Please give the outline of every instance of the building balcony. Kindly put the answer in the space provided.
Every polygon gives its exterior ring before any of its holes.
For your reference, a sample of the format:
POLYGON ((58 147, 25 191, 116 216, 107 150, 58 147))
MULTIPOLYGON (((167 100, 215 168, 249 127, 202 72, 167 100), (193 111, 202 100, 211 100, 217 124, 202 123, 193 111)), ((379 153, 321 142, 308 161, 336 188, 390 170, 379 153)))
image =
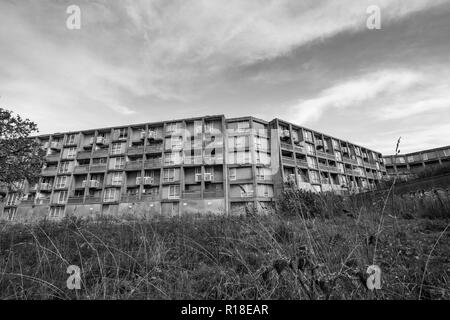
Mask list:
POLYGON ((162 159, 160 158, 156 159, 152 159, 144 161, 144 169, 148 169, 157 168, 162 166, 162 159))
POLYGON ((306 151, 304 146, 294 145, 294 151, 299 153, 304 154, 306 153, 306 151))
POLYGON ((338 173, 340 172, 338 168, 334 166, 328 166, 328 171, 334 173, 338 173))
POLYGON ((295 160, 294 158, 286 157, 282 157, 282 160, 283 164, 290 165, 291 165, 295 166, 296 164, 295 160))
POLYGON ((128 137, 128 135, 129 134, 125 133, 118 132, 117 131, 113 133, 112 138, 113 141, 126 141, 128 137))
POLYGON ((166 184, 175 183, 180 183, 180 179, 176 179, 172 177, 168 177, 170 178, 164 178, 163 177, 162 182, 166 184))
POLYGON ((151 193, 147 194, 142 194, 141 199, 144 201, 159 200, 160 198, 159 194, 155 193, 151 193))
POLYGON ((146 145, 145 152, 148 153, 161 153, 163 149, 163 146, 161 145, 148 145, 147 147, 146 145))
POLYGON ((41 192, 47 192, 45 191, 50 192, 52 189, 52 184, 48 183, 41 183, 39 188, 41 192))
POLYGON ((148 133, 148 139, 151 140, 163 140, 163 136, 161 132, 149 130, 148 133))
POLYGON ((100 196, 86 196, 85 201, 86 204, 98 204, 102 202, 100 196))
POLYGON ((125 165, 125 170, 141 170, 143 165, 143 161, 127 161, 125 165))
POLYGON ((138 133, 134 135, 132 135, 131 141, 134 143, 142 143, 142 141, 146 139, 146 133, 144 130, 140 132, 136 132, 138 133))
POLYGON ((103 199, 103 203, 118 203, 120 201, 120 197, 119 196, 116 196, 112 197, 106 197, 103 199))
POLYGON ((166 158, 164 160, 164 166, 178 166, 182 164, 182 162, 183 162, 181 158, 176 159, 166 158))
POLYGON ((58 162, 60 158, 60 154, 53 154, 51 155, 46 155, 45 158, 46 162, 58 162))
POLYGON ((121 195, 121 201, 124 202, 136 202, 140 200, 139 194, 127 194, 125 195, 121 195))
POLYGON ((45 205, 50 204, 50 199, 51 201, 50 197, 46 197, 44 198, 40 198, 36 199, 36 200, 35 204, 38 205, 45 205))
POLYGON ((81 160, 86 159, 90 159, 91 157, 92 152, 90 151, 81 151, 77 153, 77 159, 81 160))
POLYGON ((203 193, 204 198, 210 199, 211 198, 223 198, 224 196, 224 192, 223 190, 217 191, 206 191, 206 189, 203 193))
POLYGON ((205 164, 210 165, 219 164, 223 164, 223 157, 214 156, 205 156, 204 159, 205 164))
POLYGON ((144 146, 133 146, 128 148, 127 153, 129 155, 140 155, 144 153, 144 146))
POLYGON ((100 181, 96 180, 83 180, 81 187, 87 187, 93 189, 101 189, 102 187, 102 183, 100 181))
POLYGON ((307 168, 308 168, 308 162, 305 160, 296 159, 296 164, 298 167, 307 168))
POLYGON ((143 184, 146 185, 159 185, 159 179, 155 179, 154 177, 144 177, 142 180, 143 184))
POLYGON ((345 157, 344 155, 343 160, 345 163, 348 163, 352 164, 357 165, 357 161, 356 159, 352 159, 348 157, 345 157))
POLYGON ((281 142, 280 144, 282 149, 291 150, 293 150, 293 145, 289 143, 287 143, 281 142))
POLYGON ((75 166, 74 169, 74 173, 77 174, 86 174, 89 170, 89 165, 78 165, 80 166, 75 166))
POLYGON ((56 175, 57 171, 57 168, 56 167, 53 167, 49 168, 43 168, 41 172, 42 175, 45 176, 52 176, 56 175))
POLYGON ((107 167, 107 165, 105 164, 94 164, 90 166, 90 172, 102 172, 106 171, 107 167))
POLYGON ((84 196, 72 196, 68 198, 67 203, 68 204, 80 204, 84 202, 84 196))
POLYGON ((186 191, 184 192, 183 193, 183 198, 186 199, 200 199, 202 198, 201 191, 186 191))
POLYGON ((108 155, 108 148, 101 148, 103 149, 94 150, 92 154, 92 157, 107 157, 108 155))
POLYGON ((289 139, 290 137, 290 131, 287 129, 282 129, 280 133, 280 139, 285 140, 289 139))
POLYGON ((331 160, 335 160, 335 155, 333 154, 321 151, 316 151, 317 156, 327 159, 331 160))
POLYGON ((49 145, 51 149, 56 150, 61 150, 62 146, 62 143, 58 142, 51 142, 49 145))
POLYGON ((199 165, 203 164, 203 157, 201 156, 185 156, 184 159, 184 164, 187 165, 195 165, 195 164, 199 165))
POLYGON ((23 199, 25 200, 21 200, 20 204, 23 205, 27 206, 34 205, 35 201, 35 199, 23 199))

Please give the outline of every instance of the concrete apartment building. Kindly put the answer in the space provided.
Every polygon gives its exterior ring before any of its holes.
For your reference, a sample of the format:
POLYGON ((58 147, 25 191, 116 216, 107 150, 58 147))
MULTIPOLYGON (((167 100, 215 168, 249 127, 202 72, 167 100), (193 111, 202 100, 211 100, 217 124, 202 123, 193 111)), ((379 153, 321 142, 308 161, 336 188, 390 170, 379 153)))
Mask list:
POLYGON ((222 115, 186 119, 44 135, 36 137, 46 151, 45 163, 39 182, 33 186, 24 181, 20 192, 4 193, 0 211, 4 219, 25 221, 47 217, 56 219, 67 215, 90 216, 102 214, 148 216, 160 214, 175 215, 200 212, 222 214, 234 214, 245 213, 248 208, 263 210, 279 197, 285 187, 295 187, 316 191, 355 192, 374 188, 386 173, 382 155, 366 148, 278 119, 269 122, 251 117, 227 119, 222 115))
POLYGON ((412 153, 395 155, 384 156, 386 167, 388 177, 389 176, 397 175, 401 177, 407 178, 428 168, 444 165, 450 165, 450 146, 445 146, 443 147, 425 150, 412 153))

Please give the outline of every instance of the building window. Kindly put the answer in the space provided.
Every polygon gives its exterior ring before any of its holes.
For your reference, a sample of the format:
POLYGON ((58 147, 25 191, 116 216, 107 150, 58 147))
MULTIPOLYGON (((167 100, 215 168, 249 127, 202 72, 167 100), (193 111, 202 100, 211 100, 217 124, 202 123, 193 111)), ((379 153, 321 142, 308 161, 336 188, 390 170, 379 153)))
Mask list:
POLYGON ((178 199, 180 196, 180 186, 178 185, 170 185, 169 188, 169 193, 168 195, 169 199, 178 199))
POLYGON ((179 169, 177 168, 167 168, 169 169, 164 169, 163 174, 163 181, 166 182, 172 182, 178 180, 179 173, 179 169))
POLYGON ((113 172, 112 175, 111 184, 114 185, 121 185, 122 183, 122 178, 123 174, 120 172, 113 172))
POLYGON ((17 208, 6 208, 4 211, 6 218, 9 221, 13 221, 15 219, 16 211, 17 213, 17 208))
POLYGON ((314 171, 310 171, 310 179, 311 183, 313 183, 320 184, 320 181, 318 172, 314 171))
POLYGON ((61 188, 65 188, 67 185, 67 178, 69 177, 65 176, 59 176, 56 178, 55 187, 55 188, 59 189, 61 188))
POLYGON ((121 154, 123 151, 123 144, 121 143, 116 143, 112 144, 112 147, 111 154, 115 155, 117 154, 121 154))
POLYGON ((69 173, 71 169, 72 165, 71 167, 72 162, 71 161, 67 161, 65 162, 61 162, 59 170, 59 173, 69 173))
POLYGON ((65 150, 66 158, 70 159, 74 159, 76 155, 76 147, 72 147, 70 148, 66 148, 65 150))
POLYGON ((119 139, 126 139, 128 134, 128 129, 126 128, 121 128, 116 130, 116 134, 119 139))
POLYGON ((311 157, 308 156, 307 159, 308 165, 313 168, 317 168, 316 169, 318 168, 317 162, 315 158, 311 157))
POLYGON ((312 132, 308 131, 305 130, 304 132, 305 136, 305 140, 310 142, 314 141, 312 139, 312 132))
POLYGON ((123 157, 116 157, 118 158, 114 158, 110 160, 113 161, 113 165, 112 168, 118 170, 123 169, 125 166, 125 158, 123 157))
POLYGON ((230 181, 235 181, 236 179, 236 168, 229 168, 229 177, 230 181))
POLYGON ((59 218, 63 215, 64 211, 64 207, 58 206, 56 207, 51 207, 49 213, 49 217, 52 218, 59 218))
POLYGON ((71 134, 67 136, 67 144, 74 144, 75 142, 76 135, 75 134, 71 134))
POLYGON ((106 202, 112 202, 117 200, 117 197, 119 190, 114 188, 108 188, 110 189, 105 189, 104 200, 106 202))
POLYGON ((237 164, 249 164, 250 162, 250 153, 248 152, 244 152, 240 151, 242 152, 237 152, 237 164))
POLYGON ((67 196, 67 191, 61 191, 59 192, 58 193, 56 199, 58 204, 65 204, 67 196))

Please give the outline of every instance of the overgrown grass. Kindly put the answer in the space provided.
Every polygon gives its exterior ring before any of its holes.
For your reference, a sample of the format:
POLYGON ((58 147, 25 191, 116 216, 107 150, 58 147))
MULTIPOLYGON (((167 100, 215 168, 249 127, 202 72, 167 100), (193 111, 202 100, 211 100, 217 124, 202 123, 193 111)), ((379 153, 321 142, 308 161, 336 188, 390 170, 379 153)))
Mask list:
POLYGON ((450 250, 448 220, 440 219, 425 219, 415 214, 403 217, 390 210, 382 199, 343 198, 333 195, 315 195, 287 190, 284 199, 278 204, 278 214, 235 217, 183 217, 168 219, 121 221, 107 218, 96 221, 88 221, 72 218, 59 223, 44 221, 34 226, 2 224, 0 236, 0 297, 4 299, 423 299, 449 299, 450 250), (366 288, 367 267, 375 262, 382 269, 382 289, 372 292, 366 288), (66 285, 68 265, 76 265, 81 268, 82 290, 68 290, 66 285))

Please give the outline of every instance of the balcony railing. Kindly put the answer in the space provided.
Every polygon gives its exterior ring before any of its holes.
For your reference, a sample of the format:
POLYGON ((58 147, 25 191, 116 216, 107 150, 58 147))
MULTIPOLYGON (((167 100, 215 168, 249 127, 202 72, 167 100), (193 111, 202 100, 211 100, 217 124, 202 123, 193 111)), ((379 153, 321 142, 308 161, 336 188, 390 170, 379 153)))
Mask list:
POLYGON ((106 170, 107 166, 106 164, 94 164, 90 166, 90 172, 102 172, 106 170))
POLYGON ((303 168, 308 168, 308 164, 306 160, 302 160, 298 159, 296 161, 296 165, 303 168))
POLYGON ((142 194, 141 199, 145 201, 146 200, 158 200, 160 199, 159 194, 151 193, 147 194, 142 194))
POLYGON ((36 204, 39 205, 45 205, 50 203, 50 198, 48 197, 49 198, 45 197, 47 198, 40 198, 36 199, 36 204))
POLYGON ((60 150, 62 147, 62 143, 60 142, 51 142, 50 144, 50 148, 56 150, 60 150))
POLYGON ((145 151, 147 153, 161 153, 163 149, 163 148, 162 144, 158 145, 150 145, 146 146, 145 151))
POLYGON ((143 154, 144 150, 144 146, 136 146, 132 147, 129 147, 127 151, 128 155, 138 155, 143 154))
POLYGON ((90 152, 92 151, 81 151, 77 153, 77 159, 90 159, 92 153, 90 152))
POLYGON ((224 196, 224 192, 223 190, 219 191, 206 191, 206 190, 203 192, 204 198, 223 198, 224 196))
POLYGON ((281 142, 281 148, 289 150, 293 150, 293 148, 292 144, 281 142))
POLYGON ((128 170, 141 170, 142 168, 143 162, 141 161, 128 161, 127 163, 126 161, 125 169, 128 170))
POLYGON ((126 195, 122 195, 121 197, 121 201, 124 202, 135 202, 140 200, 139 198, 139 194, 128 194, 126 195))
POLYGON ((108 154, 108 149, 106 148, 101 148, 103 149, 94 150, 92 156, 95 157, 106 157, 108 154))
POLYGON ((35 199, 24 199, 26 200, 21 200, 21 205, 33 205, 35 203, 35 199))
POLYGON ((58 162, 58 161, 60 157, 60 155, 58 154, 55 154, 51 155, 47 155, 45 156, 45 160, 48 162, 58 162))
POLYGON ((151 140, 162 140, 163 137, 161 132, 157 131, 155 131, 149 130, 148 135, 148 139, 151 140))
POLYGON ((88 204, 92 204, 101 203, 101 197, 99 196, 87 196, 85 199, 85 203, 88 204))
POLYGON ((70 204, 79 204, 83 203, 84 199, 84 196, 72 196, 68 198, 67 203, 70 204))
POLYGON ((305 152, 305 148, 304 146, 294 145, 294 151, 297 152, 304 154, 305 152))
POLYGON ((201 191, 186 191, 184 192, 183 193, 183 198, 188 199, 200 199, 201 197, 201 191))
POLYGON ((203 162, 203 157, 201 156, 185 156, 184 160, 184 164, 188 165, 197 164, 202 164, 203 162))
POLYGON ((74 173, 78 174, 87 173, 89 170, 89 165, 78 165, 80 166, 75 166, 74 169, 74 173))
POLYGON ((162 164, 162 159, 160 158, 156 159, 152 159, 144 161, 144 168, 147 169, 151 169, 156 167, 160 167, 162 164))
POLYGON ((164 165, 166 166, 181 165, 182 161, 182 159, 180 158, 172 159, 174 158, 165 158, 164 161, 164 165))
POLYGON ((348 157, 345 157, 344 155, 343 160, 344 162, 354 164, 356 165, 357 164, 357 160, 356 159, 352 159, 348 157))
POLYGON ((316 152, 317 156, 328 159, 335 160, 335 155, 333 154, 321 151, 318 151, 316 152))
POLYGON ((222 164, 223 162, 223 157, 219 157, 215 156, 214 157, 210 156, 205 156, 204 159, 205 164, 211 165, 214 164, 222 164))
POLYGON ((50 168, 46 168, 42 169, 42 175, 56 175, 57 171, 57 168, 56 167, 52 167, 50 168))
POLYGON ((288 157, 282 157, 282 160, 284 164, 290 165, 294 165, 294 166, 296 165, 295 160, 295 159, 288 157))

